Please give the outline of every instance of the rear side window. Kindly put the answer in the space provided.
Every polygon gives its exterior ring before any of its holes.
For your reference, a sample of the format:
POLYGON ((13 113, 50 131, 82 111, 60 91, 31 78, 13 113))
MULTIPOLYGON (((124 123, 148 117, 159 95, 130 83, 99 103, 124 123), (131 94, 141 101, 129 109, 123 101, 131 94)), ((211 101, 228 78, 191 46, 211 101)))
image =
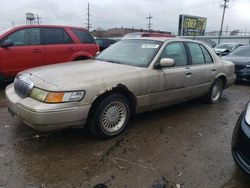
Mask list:
POLYGON ((199 44, 193 43, 187 43, 188 46, 190 50, 192 60, 192 64, 205 64, 205 61, 202 50, 199 44))
POLYGON ((25 46, 40 45, 41 43, 40 36, 40 29, 38 28, 26 28, 28 29, 23 29, 16 31, 5 38, 2 42, 4 42, 6 40, 11 40, 14 44, 14 46, 25 46))
POLYGON ((167 46, 163 52, 161 56, 161 58, 170 58, 174 59, 176 67, 177 66, 183 66, 188 64, 186 53, 186 51, 183 43, 181 42, 175 42, 167 45, 167 46))
POLYGON ((204 46, 200 45, 201 48, 205 58, 206 63, 213 63, 213 61, 211 57, 211 56, 207 50, 204 46))
POLYGON ((73 33, 78 37, 82 44, 83 43, 95 43, 95 41, 91 34, 87 31, 82 30, 78 29, 72 29, 73 33))
POLYGON ((69 44, 73 43, 72 39, 70 37, 66 32, 64 29, 60 28, 45 28, 45 38, 46 44, 69 44))

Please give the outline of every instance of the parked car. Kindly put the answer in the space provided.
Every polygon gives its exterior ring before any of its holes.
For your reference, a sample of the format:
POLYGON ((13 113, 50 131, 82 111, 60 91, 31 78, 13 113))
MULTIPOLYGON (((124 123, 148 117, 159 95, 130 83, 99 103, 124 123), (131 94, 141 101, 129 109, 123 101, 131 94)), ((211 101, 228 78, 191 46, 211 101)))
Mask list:
POLYGON ((127 125, 132 114, 155 109, 202 96, 206 96, 207 101, 211 103, 218 103, 224 89, 234 83, 236 77, 234 73, 234 64, 228 61, 222 61, 209 46, 201 42, 174 38, 149 38, 124 39, 118 42, 108 48, 102 52, 93 60, 87 60, 83 63, 79 62, 46 66, 32 69, 24 71, 17 75, 13 84, 9 85, 5 91, 7 97, 9 110, 11 114, 16 115, 28 125, 38 130, 47 131, 69 127, 82 126, 87 122, 87 124, 92 133, 100 137, 108 138, 113 137, 122 132, 127 125))
POLYGON ((61 26, 41 25, 24 25, 26 26, 15 27, 15 28, 6 30, 0 33, 0 79, 2 80, 14 77, 17 73, 23 70, 34 67, 51 64, 92 58, 100 49, 91 35, 86 29, 78 27, 61 26))
POLYGON ((222 56, 224 56, 228 54, 240 46, 242 46, 245 44, 235 43, 221 43, 214 47, 214 49, 217 55, 222 56))
POLYGON ((200 38, 202 39, 198 39, 205 42, 211 47, 214 48, 216 46, 216 42, 214 40, 210 39, 206 39, 200 38))
POLYGON ((238 120, 234 129, 232 140, 232 151, 233 157, 237 165, 244 171, 250 175, 250 149, 249 151, 250 145, 250 103, 248 103, 248 104, 244 110, 241 114, 238 120))
POLYGON ((95 42, 99 45, 100 51, 101 52, 102 51, 113 44, 117 42, 117 40, 102 38, 98 38, 94 40, 97 41, 95 42))
POLYGON ((163 33, 153 32, 132 32, 134 33, 129 33, 125 35, 122 39, 134 38, 143 37, 176 37, 175 35, 163 33))
POLYGON ((250 81, 250 45, 246 46, 241 46, 236 49, 233 51, 228 55, 223 57, 223 59, 231 61, 235 64, 235 72, 237 76, 237 80, 246 81, 250 81))

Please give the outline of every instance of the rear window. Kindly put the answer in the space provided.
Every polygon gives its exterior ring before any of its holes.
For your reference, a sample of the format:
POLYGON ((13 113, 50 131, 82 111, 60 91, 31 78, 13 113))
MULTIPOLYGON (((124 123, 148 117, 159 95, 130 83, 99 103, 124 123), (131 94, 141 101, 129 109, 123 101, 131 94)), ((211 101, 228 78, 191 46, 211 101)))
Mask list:
POLYGON ((58 28, 46 28, 45 31, 45 38, 46 44, 69 44, 73 43, 72 39, 70 37, 66 32, 64 29, 58 28))
POLYGON ((94 39, 91 34, 87 31, 82 30, 78 29, 72 29, 73 33, 78 37, 82 44, 83 43, 96 43, 94 39))

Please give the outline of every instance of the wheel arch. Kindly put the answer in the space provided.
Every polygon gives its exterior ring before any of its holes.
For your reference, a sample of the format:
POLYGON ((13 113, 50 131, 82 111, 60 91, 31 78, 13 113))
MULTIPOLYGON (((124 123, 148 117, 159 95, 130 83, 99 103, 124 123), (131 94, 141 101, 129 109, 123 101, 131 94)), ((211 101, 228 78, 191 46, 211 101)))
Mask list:
POLYGON ((92 103, 89 113, 89 115, 91 115, 97 106, 103 99, 112 94, 120 94, 124 96, 129 102, 129 105, 131 112, 132 115, 133 113, 134 115, 137 104, 137 101, 135 96, 126 86, 122 84, 118 84, 117 86, 104 89, 99 92, 96 97, 92 103))
POLYGON ((222 74, 220 74, 215 78, 218 79, 222 79, 224 86, 225 87, 227 83, 227 79, 226 75, 222 74))

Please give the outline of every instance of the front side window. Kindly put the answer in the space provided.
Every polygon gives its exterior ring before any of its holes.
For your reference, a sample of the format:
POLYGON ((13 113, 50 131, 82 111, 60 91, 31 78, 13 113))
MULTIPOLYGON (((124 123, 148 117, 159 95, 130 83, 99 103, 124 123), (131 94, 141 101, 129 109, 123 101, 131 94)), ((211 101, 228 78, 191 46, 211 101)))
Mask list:
POLYGON ((40 29, 38 28, 26 28, 28 29, 23 29, 16 31, 13 33, 7 36, 3 41, 3 42, 7 40, 11 40, 14 44, 13 46, 26 46, 39 45, 41 44, 40 33, 40 29))
POLYGON ((192 64, 205 64, 205 60, 203 54, 203 53, 199 44, 193 43, 187 43, 188 46, 190 50, 192 60, 192 64))
POLYGON ((87 31, 78 29, 72 29, 73 33, 78 37, 82 44, 83 43, 95 43, 95 41, 91 34, 87 31))
POLYGON ((60 28, 45 28, 45 38, 46 44, 69 44, 73 43, 72 39, 70 37, 66 32, 64 29, 60 28))
POLYGON ((132 39, 132 40, 128 39, 126 40, 122 40, 114 44, 99 54, 96 58, 97 59, 95 60, 106 61, 113 63, 124 64, 133 66, 144 67, 148 67, 152 60, 155 56, 162 44, 162 41, 132 39))
POLYGON ((175 65, 176 66, 184 66, 188 64, 186 53, 186 51, 183 43, 181 42, 175 42, 167 45, 167 46, 163 52, 161 56, 161 58, 170 58, 174 59, 175 65))

